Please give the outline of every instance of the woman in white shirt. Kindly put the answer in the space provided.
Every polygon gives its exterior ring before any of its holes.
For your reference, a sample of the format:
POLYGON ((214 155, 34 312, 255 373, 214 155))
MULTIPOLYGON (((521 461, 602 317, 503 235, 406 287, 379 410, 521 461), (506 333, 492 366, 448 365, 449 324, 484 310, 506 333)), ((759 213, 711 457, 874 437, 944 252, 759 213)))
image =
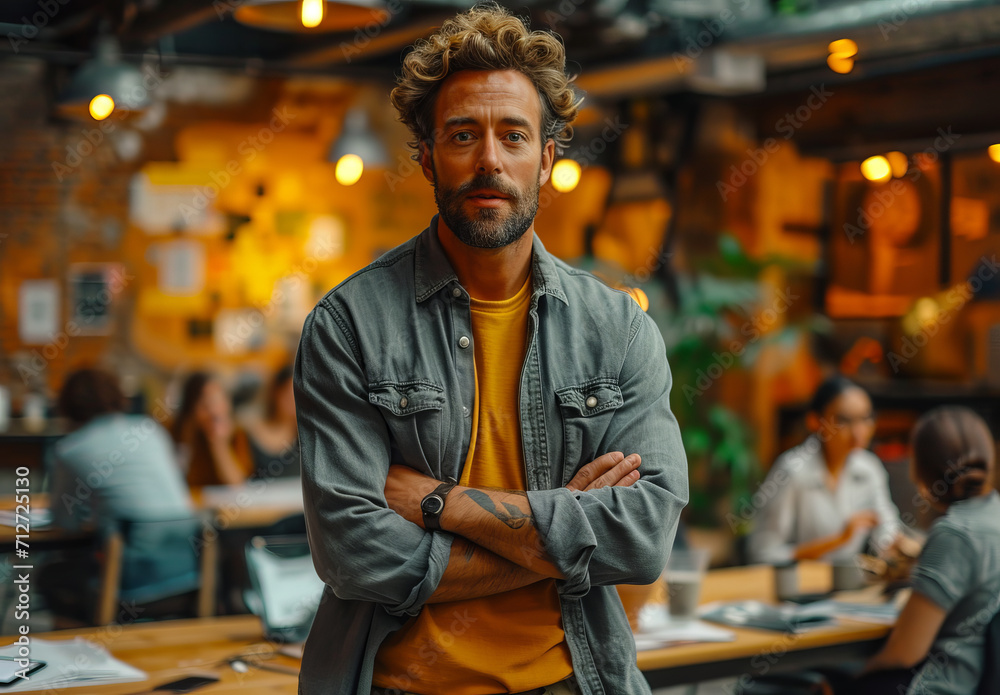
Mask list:
POLYGON ((863 551, 869 536, 877 550, 887 549, 894 542, 899 526, 898 511, 890 499, 887 472, 879 459, 867 449, 874 433, 875 424, 871 400, 861 387, 841 375, 824 381, 815 394, 806 420, 812 435, 802 444, 782 454, 776 461, 754 499, 757 506, 749 546, 750 562, 778 564, 794 560, 821 559, 833 561, 846 560, 863 551))

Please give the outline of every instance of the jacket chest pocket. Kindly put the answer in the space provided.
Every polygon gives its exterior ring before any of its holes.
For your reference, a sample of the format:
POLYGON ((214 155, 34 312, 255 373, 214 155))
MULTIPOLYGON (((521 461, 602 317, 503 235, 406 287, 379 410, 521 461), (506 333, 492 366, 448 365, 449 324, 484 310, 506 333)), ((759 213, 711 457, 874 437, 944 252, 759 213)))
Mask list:
POLYGON ((556 391, 563 423, 565 460, 562 485, 566 484, 580 467, 607 452, 598 450, 614 414, 624 404, 621 391, 615 379, 605 378, 591 380, 580 385, 564 387, 556 391))
POLYGON ((444 426, 444 414, 445 398, 443 388, 432 382, 424 380, 380 381, 369 385, 369 401, 380 409, 387 424, 392 442, 392 462, 406 464, 435 478, 440 474, 445 437, 444 426))

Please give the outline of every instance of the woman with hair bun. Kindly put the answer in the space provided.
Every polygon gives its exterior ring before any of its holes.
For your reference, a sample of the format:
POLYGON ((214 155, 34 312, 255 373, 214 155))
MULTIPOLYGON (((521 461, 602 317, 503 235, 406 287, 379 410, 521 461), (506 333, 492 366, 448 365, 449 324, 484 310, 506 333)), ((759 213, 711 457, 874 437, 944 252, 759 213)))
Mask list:
POLYGON ((823 382, 814 395, 806 422, 813 434, 803 443, 784 453, 778 458, 755 497, 762 500, 749 541, 749 555, 752 562, 777 564, 806 559, 847 560, 864 551, 867 539, 879 550, 888 549, 895 541, 899 527, 898 511, 890 498, 887 472, 879 459, 867 449, 874 433, 875 423, 871 401, 865 390, 845 377, 838 375, 823 382))
POLYGON ((912 433, 911 475, 923 499, 944 514, 934 524, 911 576, 913 591, 884 647, 869 661, 862 676, 837 688, 838 693, 907 693, 911 695, 966 695, 977 692, 985 661, 985 632, 1000 607, 1000 496, 992 487, 996 446, 985 422, 968 408, 949 406, 930 411, 917 422, 912 433))

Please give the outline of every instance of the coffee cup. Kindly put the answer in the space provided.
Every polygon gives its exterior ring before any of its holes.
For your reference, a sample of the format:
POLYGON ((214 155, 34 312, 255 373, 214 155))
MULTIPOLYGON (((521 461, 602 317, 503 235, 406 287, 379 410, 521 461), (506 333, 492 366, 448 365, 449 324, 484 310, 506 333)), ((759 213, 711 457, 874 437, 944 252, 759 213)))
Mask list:
POLYGON ((700 596, 702 581, 709 562, 708 550, 698 549, 672 551, 664 573, 667 589, 668 608, 672 620, 689 620, 695 618, 700 596))
POLYGON ((775 595, 778 600, 783 601, 791 599, 799 595, 798 563, 794 561, 774 565, 775 595))

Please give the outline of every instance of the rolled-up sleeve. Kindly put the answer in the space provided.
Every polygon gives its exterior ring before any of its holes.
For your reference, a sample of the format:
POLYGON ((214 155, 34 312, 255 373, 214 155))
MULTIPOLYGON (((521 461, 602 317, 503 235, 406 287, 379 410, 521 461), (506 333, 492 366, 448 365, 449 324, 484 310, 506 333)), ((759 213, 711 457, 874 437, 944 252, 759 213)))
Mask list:
POLYGON ((636 307, 630 327, 630 338, 619 376, 623 404, 614 413, 600 447, 601 452, 619 451, 641 455, 640 479, 630 487, 608 487, 586 492, 573 492, 565 488, 527 492, 532 512, 549 557, 564 577, 559 589, 566 596, 584 596, 592 586, 624 583, 649 584, 657 579, 665 566, 682 510, 688 499, 687 464, 678 426, 669 404, 671 377, 662 338, 652 319, 636 307))
POLYGON ((305 322, 295 364, 294 387, 302 468, 303 495, 309 543, 317 572, 340 599, 371 601, 382 605, 389 613, 415 615, 435 590, 447 565, 451 542, 450 535, 429 533, 388 509, 383 493, 390 462, 391 441, 382 413, 368 400, 368 382, 350 325, 326 299, 313 310, 305 322))

